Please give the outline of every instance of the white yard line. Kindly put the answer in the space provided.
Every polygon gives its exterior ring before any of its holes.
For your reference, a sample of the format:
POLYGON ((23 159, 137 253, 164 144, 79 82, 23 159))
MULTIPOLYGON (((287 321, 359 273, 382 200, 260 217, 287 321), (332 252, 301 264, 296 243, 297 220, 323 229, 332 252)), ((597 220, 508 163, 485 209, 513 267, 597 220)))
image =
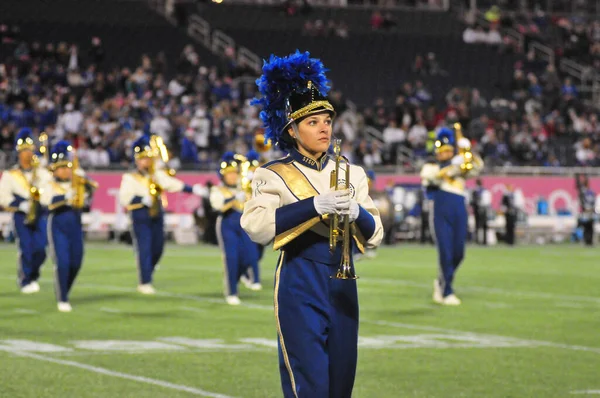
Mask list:
POLYGON ((77 368, 90 371, 99 374, 138 382, 162 387, 168 389, 180 391, 203 397, 218 398, 234 398, 229 396, 183 385, 168 382, 156 379, 119 372, 95 366, 84 364, 77 362, 49 357, 27 352, 12 352, 15 356, 25 357, 41 361, 53 363, 77 368))
POLYGON ((203 309, 192 307, 182 306, 178 308, 185 311, 200 313, 205 313, 206 311, 207 310, 203 309))
POLYGON ((415 330, 420 330, 445 333, 449 334, 468 335, 488 336, 492 338, 502 338, 517 339, 531 343, 532 345, 545 346, 556 348, 560 348, 577 351, 582 351, 600 354, 600 347, 591 347, 558 343, 536 340, 524 339, 506 336, 488 334, 486 333, 472 332, 449 329, 441 328, 430 326, 410 324, 394 322, 361 319, 361 323, 367 323, 376 325, 415 330))
POLYGON ((39 312, 35 310, 21 308, 17 308, 13 310, 14 313, 31 314, 38 314, 39 312))
POLYGON ((571 394, 586 395, 600 395, 600 389, 598 390, 586 390, 576 391, 572 391, 571 394))
POLYGON ((100 311, 108 313, 121 313, 122 311, 117 309, 104 307, 102 307, 101 306, 100 311))

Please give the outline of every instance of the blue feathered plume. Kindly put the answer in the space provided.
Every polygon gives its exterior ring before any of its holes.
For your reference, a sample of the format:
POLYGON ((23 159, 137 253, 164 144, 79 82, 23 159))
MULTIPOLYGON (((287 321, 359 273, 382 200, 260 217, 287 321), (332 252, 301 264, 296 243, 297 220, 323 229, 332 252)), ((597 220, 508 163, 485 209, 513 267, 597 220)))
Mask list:
POLYGON ((232 151, 228 151, 223 154, 221 161, 224 162, 228 163, 228 164, 234 161, 235 159, 235 153, 232 151))
POLYGON ((307 82, 311 81, 321 95, 326 96, 330 89, 329 81, 325 75, 326 69, 321 61, 315 58, 310 58, 310 53, 297 51, 285 57, 271 55, 268 61, 264 61, 262 70, 263 74, 256 82, 262 97, 254 99, 250 104, 263 106, 260 116, 265 128, 265 142, 271 141, 284 150, 289 149, 281 139, 283 133, 283 129, 289 121, 286 115, 286 101, 293 92, 303 92, 307 90, 307 82))

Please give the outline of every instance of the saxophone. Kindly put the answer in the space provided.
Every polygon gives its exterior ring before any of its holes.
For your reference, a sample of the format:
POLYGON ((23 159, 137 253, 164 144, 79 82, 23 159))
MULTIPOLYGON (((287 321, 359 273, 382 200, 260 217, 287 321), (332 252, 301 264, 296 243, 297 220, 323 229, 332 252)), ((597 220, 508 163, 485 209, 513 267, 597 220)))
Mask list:
MULTIPOLYGON (((158 216, 160 212, 161 206, 167 206, 166 198, 163 196, 164 190, 160 184, 156 181, 156 164, 155 157, 160 155, 165 165, 168 160, 168 155, 165 144, 160 136, 153 135, 150 140, 150 144, 155 156, 152 158, 152 162, 148 171, 149 175, 149 192, 152 199, 152 203, 148 214, 153 218, 158 216)), ((174 177, 175 171, 171 169, 167 173, 174 177)))
POLYGON ((38 168, 40 164, 40 160, 36 154, 32 158, 32 174, 30 186, 29 209, 26 215, 25 224, 29 226, 34 225, 37 221, 38 216, 40 208, 40 203, 41 189, 36 186, 37 174, 38 168))
POLYGON ((71 206, 76 209, 81 210, 85 205, 85 198, 86 190, 90 187, 94 189, 98 188, 98 183, 94 181, 88 179, 84 176, 77 175, 76 173, 80 166, 78 156, 76 150, 72 148, 73 155, 73 159, 71 163, 73 172, 71 179, 72 188, 73 196, 71 206))
MULTIPOLYGON (((474 168, 473 162, 474 158, 470 145, 461 149, 460 145, 458 149, 460 154, 463 156, 463 162, 460 166, 461 172, 464 174, 470 171, 474 168)), ((465 138, 462 133, 462 128, 460 123, 455 123, 453 127, 454 127, 456 134, 456 141, 458 146, 459 141, 463 140, 465 138)))

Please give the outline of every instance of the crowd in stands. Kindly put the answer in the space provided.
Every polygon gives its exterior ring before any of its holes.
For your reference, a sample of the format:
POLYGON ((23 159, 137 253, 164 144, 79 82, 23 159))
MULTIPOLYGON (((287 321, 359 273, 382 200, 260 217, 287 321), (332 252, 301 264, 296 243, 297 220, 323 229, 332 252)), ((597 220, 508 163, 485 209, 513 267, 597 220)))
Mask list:
MULTIPOLYGON (((254 75, 237 64, 234 51, 229 49, 219 65, 205 65, 192 45, 185 46, 177 62, 169 62, 163 54, 143 55, 137 68, 109 66, 110 48, 104 48, 100 38, 93 38, 86 49, 67 43, 29 43, 19 40, 18 29, 0 25, 1 53, 6 55, 0 61, 0 150, 13 157, 14 137, 20 128, 27 126, 48 133, 52 140, 70 139, 78 150, 82 165, 89 168, 126 167, 132 163, 131 143, 141 134, 150 132, 161 135, 172 152, 174 162, 193 167, 213 168, 223 151, 232 150, 243 153, 252 147, 255 135, 262 132, 258 111, 249 101, 255 94, 254 75)), ((415 59, 413 69, 419 80, 402 84, 393 103, 380 99, 359 113, 344 112, 344 99, 339 91, 332 91, 331 100, 339 111, 335 132, 345 137, 343 151, 352 161, 369 167, 398 164, 408 152, 405 166, 416 165, 415 160, 423 160, 431 153, 435 129, 445 124, 461 123, 466 136, 471 139, 475 150, 482 154, 487 164, 492 166, 513 165, 560 166, 572 165, 597 166, 600 152, 600 126, 596 110, 584 106, 577 88, 570 79, 559 76, 554 66, 541 64, 530 52, 516 65, 509 95, 484 98, 476 87, 455 87, 441 100, 434 98, 426 83, 428 75, 445 75, 434 54, 415 59), (576 154, 572 162, 565 154, 565 142, 567 151, 576 154)), ((273 150, 266 157, 282 155, 273 150)))

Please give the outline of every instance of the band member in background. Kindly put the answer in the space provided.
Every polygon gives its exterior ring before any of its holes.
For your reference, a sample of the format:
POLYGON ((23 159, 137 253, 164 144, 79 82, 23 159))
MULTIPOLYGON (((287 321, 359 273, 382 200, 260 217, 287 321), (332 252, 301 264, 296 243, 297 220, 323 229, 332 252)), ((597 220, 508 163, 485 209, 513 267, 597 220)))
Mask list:
POLYGON ((590 189, 588 177, 584 175, 578 175, 576 178, 579 201, 581 210, 578 219, 578 223, 583 229, 583 236, 585 244, 589 246, 592 246, 594 242, 594 224, 596 220, 596 193, 590 189))
POLYGON ((517 200, 515 192, 513 185, 507 183, 506 189, 503 195, 501 203, 503 211, 505 218, 505 242, 509 245, 514 245, 515 241, 515 233, 516 225, 518 214, 518 207, 517 200))
POLYGON ((183 192, 201 196, 205 194, 206 188, 198 184, 191 186, 168 174, 166 170, 158 167, 159 155, 151 142, 155 137, 144 135, 134 142, 132 149, 136 169, 123 175, 119 193, 119 199, 122 206, 126 208, 130 216, 132 227, 132 235, 137 261, 139 283, 137 289, 141 294, 154 294, 155 290, 152 284, 153 280, 153 273, 163 253, 164 245, 164 223, 163 192, 183 192))
POLYGON ((458 268, 463 260, 468 230, 468 217, 465 190, 465 179, 475 176, 483 169, 483 162, 480 157, 470 152, 470 142, 464 137, 457 137, 456 131, 445 127, 439 130, 435 146, 435 150, 438 164, 425 164, 421 171, 421 177, 428 185, 440 187, 433 194, 433 224, 439 259, 439 277, 434 280, 434 287, 433 298, 434 302, 445 305, 460 305, 461 301, 454 292, 452 284, 458 268))
MULTIPOLYGON (((426 179, 422 179, 421 183, 422 185, 422 190, 420 191, 421 211, 421 219, 420 242, 422 244, 429 243, 433 243, 431 216, 433 208, 433 198, 434 192, 440 188, 435 183, 426 179)), ((437 160, 429 155, 426 164, 437 166, 437 160)))
POLYGON ((327 152, 331 144, 332 122, 335 112, 327 97, 329 82, 325 76, 323 63, 306 53, 297 52, 283 58, 273 56, 263 65, 263 74, 257 82, 262 97, 252 102, 262 106, 261 118, 265 128, 265 137, 282 150, 288 152, 289 156, 268 163, 256 170, 253 180, 253 198, 246 203, 241 223, 254 242, 266 245, 273 241, 274 250, 281 250, 275 277, 275 312, 279 342, 280 373, 284 398, 348 397, 352 395, 357 361, 358 329, 358 299, 355 279, 339 280, 337 272, 342 259, 342 242, 333 239, 334 251, 330 252, 330 234, 329 220, 336 215, 347 216, 350 223, 347 231, 348 245, 344 244, 349 270, 353 270, 352 254, 354 245, 373 248, 379 245, 384 234, 377 209, 369 196, 367 176, 362 168, 351 165, 349 182, 345 179, 346 164, 341 162, 336 184, 347 189, 331 189, 331 174, 336 168, 336 162, 329 159, 327 152))
MULTIPOLYGON (((210 194, 211 206, 219 213, 216 226, 217 239, 223 254, 224 266, 224 285, 226 302, 230 305, 237 305, 241 304, 238 294, 238 283, 242 275, 248 268, 257 270, 258 254, 258 249, 255 243, 251 241, 246 233, 241 227, 240 220, 244 205, 247 199, 247 193, 244 189, 240 189, 240 169, 242 165, 233 152, 226 152, 222 158, 219 173, 222 183, 212 188, 210 194)), ((260 290, 260 285, 252 290, 260 290)))
MULTIPOLYGON (((257 243, 253 243, 245 231, 243 231, 246 242, 245 245, 256 245, 257 255, 257 260, 252 262, 251 266, 247 268, 242 274, 240 280, 245 286, 251 290, 262 290, 262 285, 260 281, 260 260, 262 259, 264 252, 264 246, 257 243)), ((252 195, 251 188, 252 180, 256 169, 262 164, 260 154, 254 150, 250 150, 245 157, 246 164, 242 167, 246 167, 247 173, 245 177, 247 180, 247 199, 250 199, 252 195)), ((245 189, 243 185, 241 189, 245 189)))
POLYGON ((17 278, 22 293, 27 294, 37 293, 41 289, 38 280, 40 273, 40 269, 46 258, 46 247, 47 243, 46 228, 46 211, 39 203, 41 187, 46 185, 53 177, 45 167, 41 166, 41 161, 35 154, 36 149, 35 138, 30 129, 24 127, 16 136, 15 148, 18 153, 18 164, 12 168, 3 172, 0 181, 0 204, 5 210, 13 213, 14 231, 18 248, 18 255, 17 278))
POLYGON ((77 167, 77 162, 73 158, 73 149, 68 141, 60 141, 53 146, 51 154, 49 167, 53 174, 53 180, 47 183, 43 189, 41 200, 42 204, 47 207, 50 213, 48 221, 48 237, 50 244, 51 255, 55 264, 55 292, 58 304, 58 310, 62 312, 71 312, 72 308, 69 299, 69 293, 81 268, 84 252, 84 242, 81 215, 86 200, 91 194, 96 184, 85 177, 83 170, 77 167))
POLYGON ((471 198, 471 204, 475 221, 474 239, 476 243, 480 243, 487 246, 488 224, 488 213, 491 207, 491 192, 483 187, 482 179, 477 179, 475 188, 473 191, 471 198))

